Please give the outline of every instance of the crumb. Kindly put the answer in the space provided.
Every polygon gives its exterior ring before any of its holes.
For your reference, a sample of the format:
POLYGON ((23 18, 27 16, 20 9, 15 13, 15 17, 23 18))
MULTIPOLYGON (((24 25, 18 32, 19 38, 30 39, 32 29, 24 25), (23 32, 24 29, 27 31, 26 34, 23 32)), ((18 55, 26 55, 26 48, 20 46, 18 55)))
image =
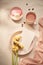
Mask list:
POLYGON ((28 5, 28 3, 25 4, 28 5))
POLYGON ((23 27, 23 24, 20 25, 23 27))
POLYGON ((26 23, 25 21, 24 24, 26 23))
POLYGON ((28 10, 30 10, 29 8, 28 10))
POLYGON ((31 9, 34 10, 34 8, 31 9))

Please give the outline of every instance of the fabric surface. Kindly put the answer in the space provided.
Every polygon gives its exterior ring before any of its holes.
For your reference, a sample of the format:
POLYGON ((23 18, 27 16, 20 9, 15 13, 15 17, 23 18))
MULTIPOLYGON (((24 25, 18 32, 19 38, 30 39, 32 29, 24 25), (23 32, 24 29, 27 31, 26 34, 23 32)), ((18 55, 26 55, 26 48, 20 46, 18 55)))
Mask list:
POLYGON ((35 50, 34 54, 35 52, 34 57, 33 59, 28 57, 26 57, 21 60, 20 59, 19 65, 43 65, 43 29, 41 32, 40 30, 40 35, 38 39, 38 44, 35 49, 35 50))

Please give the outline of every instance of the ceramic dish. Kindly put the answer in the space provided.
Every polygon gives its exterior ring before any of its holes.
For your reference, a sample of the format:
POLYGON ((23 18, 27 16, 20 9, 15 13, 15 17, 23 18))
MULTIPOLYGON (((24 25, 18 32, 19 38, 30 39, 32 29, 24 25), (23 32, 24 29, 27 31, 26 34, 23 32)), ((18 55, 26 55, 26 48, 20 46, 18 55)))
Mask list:
POLYGON ((42 28, 43 27, 43 17, 39 19, 39 24, 42 28))
POLYGON ((13 38, 17 35, 21 35, 22 37, 21 41, 19 42, 25 47, 17 53, 19 54, 17 55, 24 55, 30 53, 31 50, 33 49, 34 43, 31 42, 33 41, 35 37, 35 33, 29 30, 25 29, 24 31, 16 31, 11 37, 11 41, 10 39, 11 46, 13 43, 13 38), (27 35, 26 36, 26 34, 27 34, 27 35), (32 36, 31 37, 31 35, 32 35, 32 36))
POLYGON ((34 23, 36 19, 36 14, 33 12, 28 12, 26 15, 26 22, 29 24, 34 24, 34 23))
POLYGON ((20 20, 23 16, 23 13, 21 8, 17 7, 13 7, 10 11, 10 15, 11 19, 16 21, 20 20))

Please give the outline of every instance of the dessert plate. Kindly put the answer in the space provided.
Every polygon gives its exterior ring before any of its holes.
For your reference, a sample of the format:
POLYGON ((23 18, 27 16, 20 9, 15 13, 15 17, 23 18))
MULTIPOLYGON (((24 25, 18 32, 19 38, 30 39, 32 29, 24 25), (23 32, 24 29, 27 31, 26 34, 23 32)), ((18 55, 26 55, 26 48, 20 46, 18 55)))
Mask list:
POLYGON ((12 19, 16 21, 20 20, 22 18, 23 14, 22 9, 18 7, 13 7, 10 11, 10 15, 11 19, 12 19))
POLYGON ((43 17, 39 19, 39 24, 42 28, 43 27, 43 17))
POLYGON ((24 28, 22 31, 17 31, 13 33, 15 34, 12 34, 10 42, 12 46, 13 42, 13 38, 17 35, 21 35, 22 39, 21 37, 20 43, 25 47, 17 53, 19 54, 17 55, 23 55, 27 54, 32 50, 34 45, 33 41, 35 37, 35 33, 32 31, 24 28))

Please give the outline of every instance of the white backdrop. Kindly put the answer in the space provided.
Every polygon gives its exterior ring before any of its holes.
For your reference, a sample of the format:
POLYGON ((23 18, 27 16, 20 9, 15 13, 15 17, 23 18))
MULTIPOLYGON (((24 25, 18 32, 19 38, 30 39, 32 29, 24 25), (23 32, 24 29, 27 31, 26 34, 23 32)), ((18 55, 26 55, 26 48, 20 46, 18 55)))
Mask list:
POLYGON ((9 50, 8 46, 9 48, 8 44, 9 46, 9 41, 8 40, 9 40, 9 34, 11 34, 12 30, 13 32, 15 28, 16 29, 19 25, 20 27, 22 22, 26 21, 26 18, 25 17, 27 12, 30 12, 28 11, 29 7, 31 10, 30 10, 31 12, 33 7, 34 8, 33 12, 35 12, 37 17, 36 20, 37 23, 40 17, 43 17, 43 0, 0 0, 0 65, 11 65, 11 54, 9 50), (18 23, 20 24, 16 23, 15 23, 10 19, 9 14, 11 8, 13 7, 16 6, 20 7, 23 11, 23 20, 22 18, 21 23, 18 23), (28 6, 26 6, 26 3, 28 3, 28 6), (8 39, 7 40, 6 39, 7 37, 8 39), (8 42, 7 42, 5 41, 8 41, 8 42))

